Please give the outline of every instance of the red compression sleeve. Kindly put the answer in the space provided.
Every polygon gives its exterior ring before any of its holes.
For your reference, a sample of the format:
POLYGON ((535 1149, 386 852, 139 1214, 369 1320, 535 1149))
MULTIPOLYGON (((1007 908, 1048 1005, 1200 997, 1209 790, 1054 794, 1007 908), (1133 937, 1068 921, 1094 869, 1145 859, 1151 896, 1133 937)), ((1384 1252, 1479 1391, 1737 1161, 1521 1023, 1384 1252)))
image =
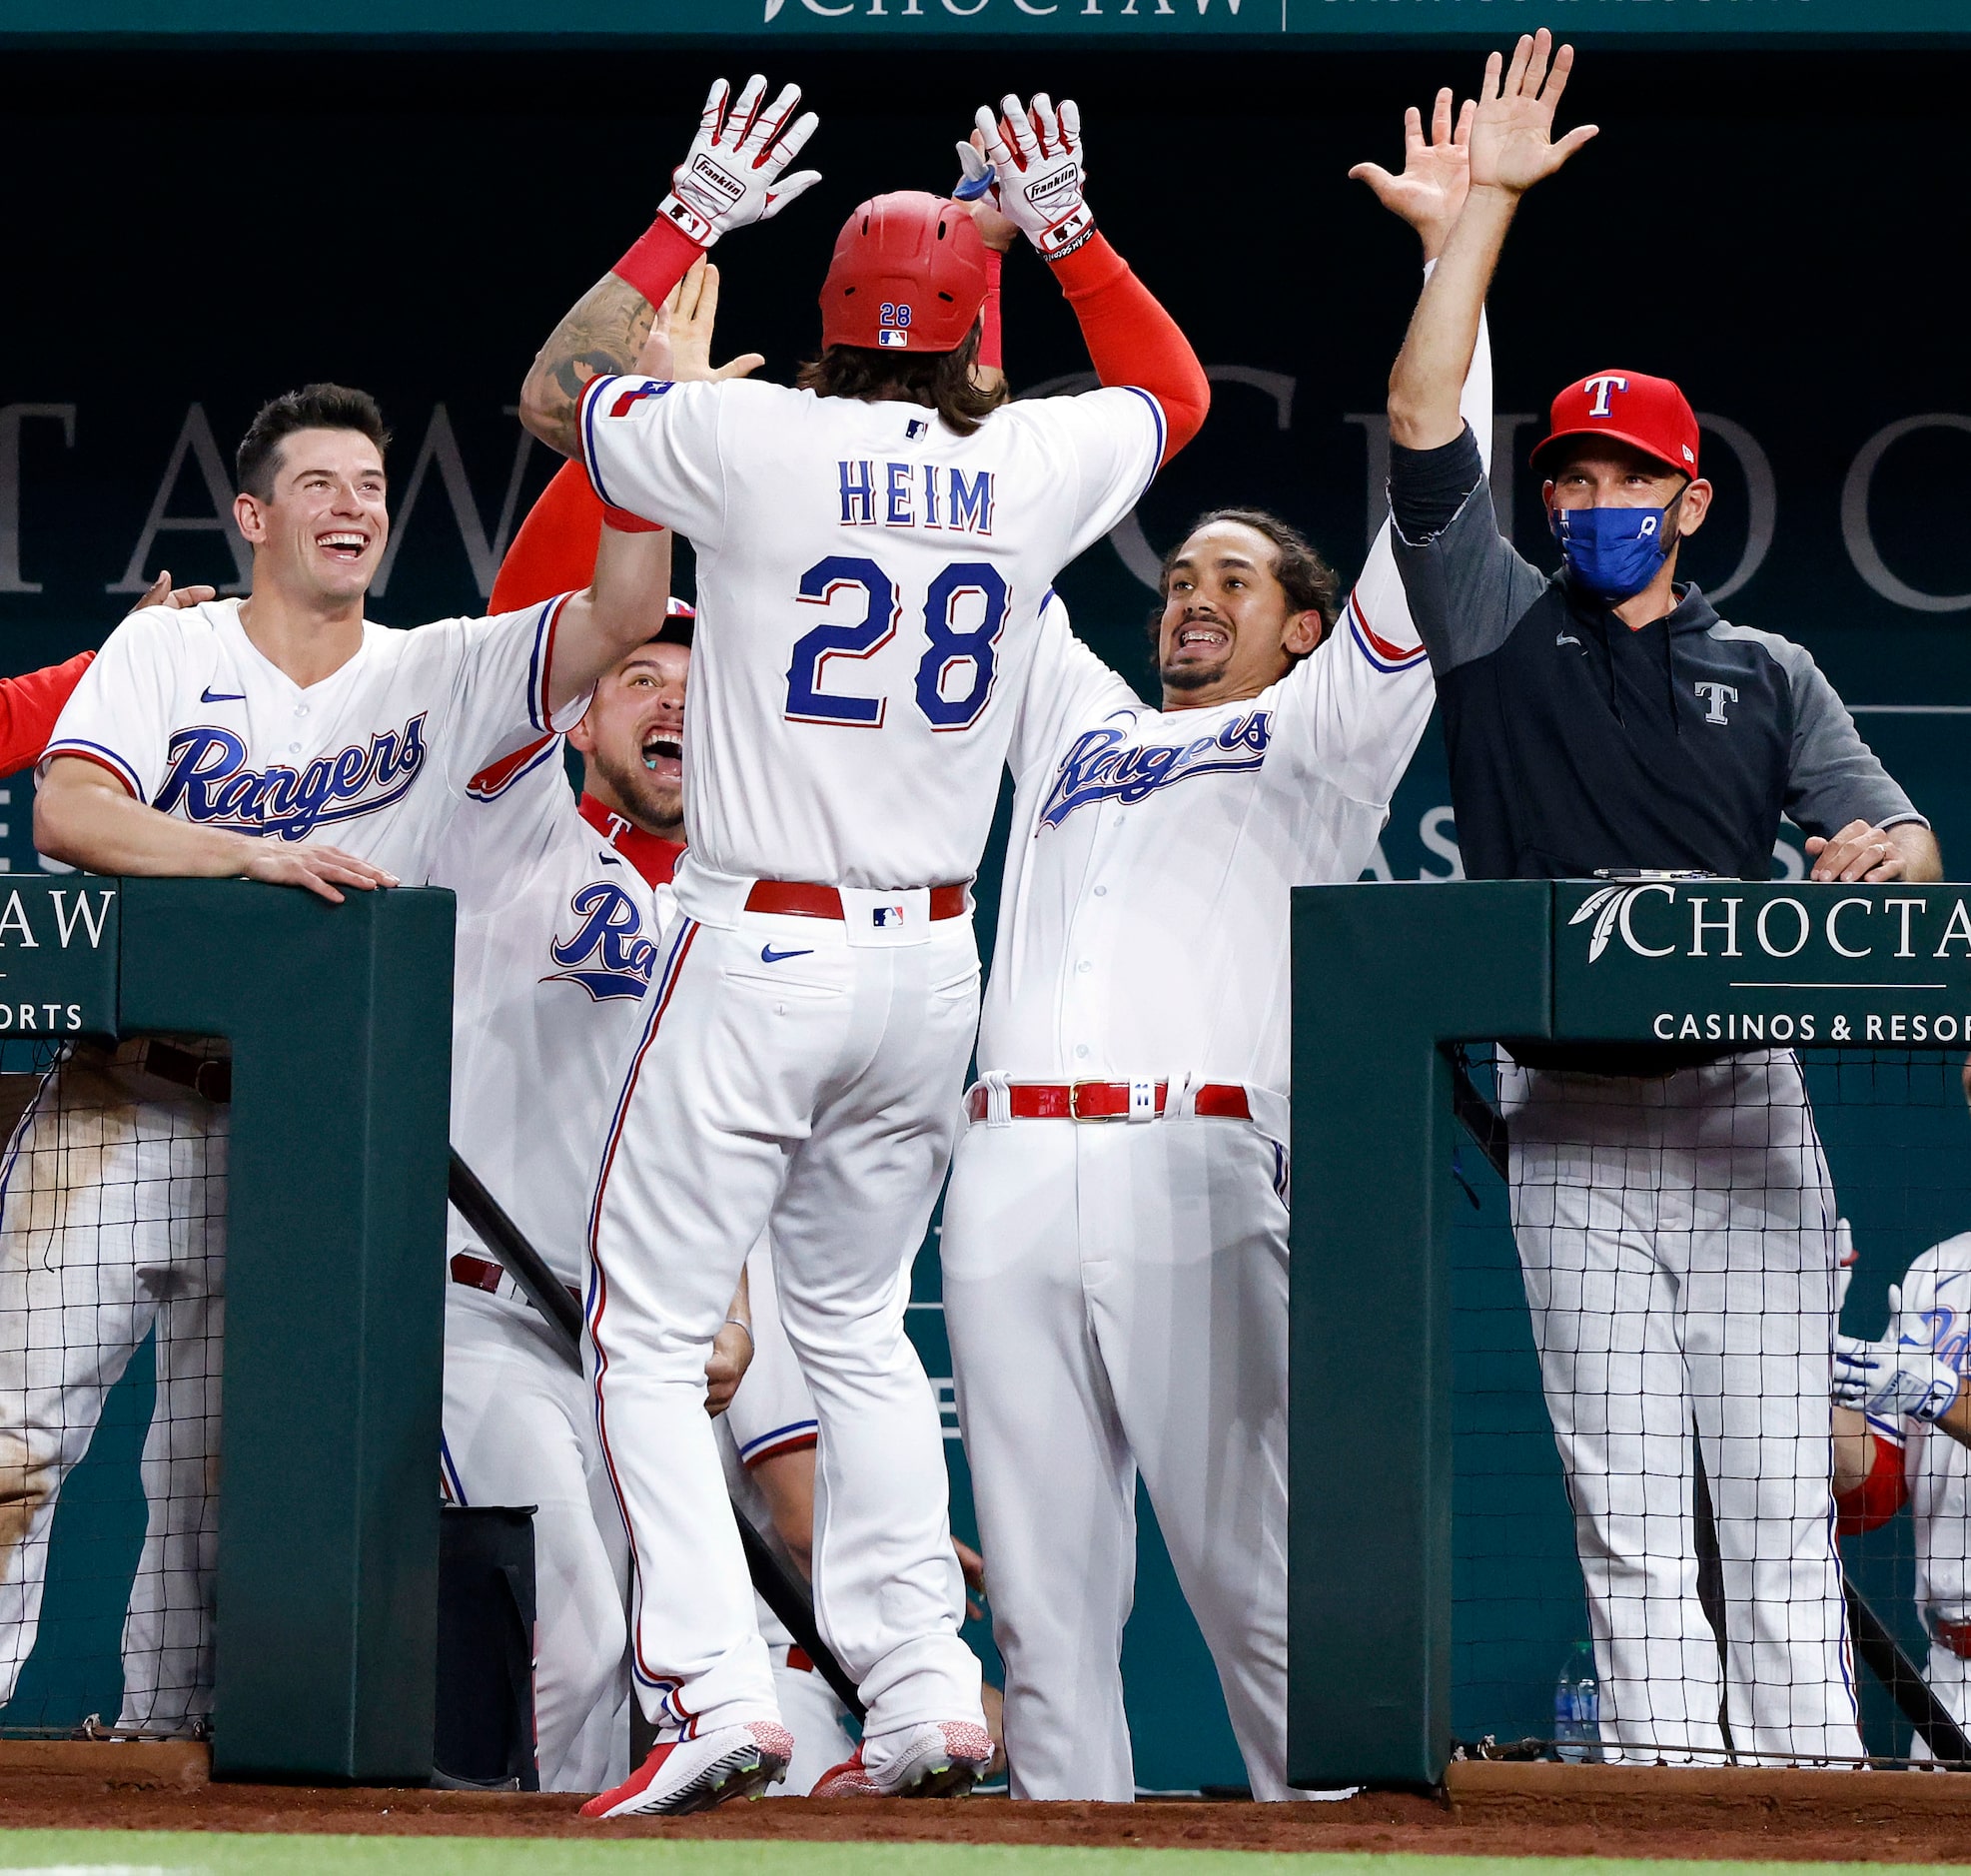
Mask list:
POLYGON ((59 714, 97 653, 89 649, 60 664, 8 679, 0 679, 0 776, 9 775, 36 762, 50 740, 59 714))
POLYGON ((1077 316, 1090 358, 1103 386, 1132 386, 1154 395, 1163 410, 1168 430, 1163 461, 1168 462, 1197 434, 1209 409, 1210 395, 1204 372, 1182 331, 1099 232, 1050 266, 1077 316))
POLYGON ((592 576, 602 524, 603 504, 593 491, 582 464, 573 461, 563 464, 525 517, 501 561, 490 601, 493 613, 519 610, 563 593, 587 588, 592 576))
POLYGON ((1870 1530, 1886 1523, 1909 1497, 1902 1449, 1886 1439, 1875 1437, 1873 1463, 1869 1474, 1858 1486, 1837 1495, 1837 1534, 1844 1536, 1870 1530))
POLYGON ((659 217, 610 271, 637 291, 653 306, 659 307, 688 270, 706 252, 670 222, 659 217))
POLYGON ((983 319, 978 361, 982 367, 1003 370, 1003 357, 1001 303, 1001 271, 1004 256, 998 251, 989 248, 986 252, 987 279, 988 283, 982 311, 983 319))

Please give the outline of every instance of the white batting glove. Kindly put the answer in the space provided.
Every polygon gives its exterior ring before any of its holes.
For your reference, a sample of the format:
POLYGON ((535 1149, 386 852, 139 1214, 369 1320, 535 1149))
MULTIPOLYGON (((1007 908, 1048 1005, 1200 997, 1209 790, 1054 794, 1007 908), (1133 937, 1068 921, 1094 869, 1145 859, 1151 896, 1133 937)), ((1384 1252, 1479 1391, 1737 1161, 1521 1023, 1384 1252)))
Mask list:
POLYGON ((1047 259, 1059 258, 1083 243, 1094 230, 1093 217, 1083 200, 1085 172, 1077 104, 1065 99, 1057 110, 1046 94, 1036 94, 1029 111, 1010 93, 1001 100, 1001 116, 982 106, 975 117, 985 145, 985 156, 995 171, 999 207, 1047 259))
POLYGON ((658 216, 676 225, 690 240, 707 249, 725 231, 774 217, 785 205, 821 179, 813 169, 782 175, 819 124, 812 111, 788 122, 801 97, 798 87, 788 84, 770 106, 760 108, 767 81, 755 73, 728 111, 729 85, 721 78, 711 86, 698 129, 684 160, 672 173, 672 191, 659 205, 658 216))
MULTIPOLYGON (((1954 1404, 1963 1382, 1955 1368, 1937 1358, 1932 1349, 1905 1336, 1873 1343, 1850 1337, 1836 1336, 1831 1396, 1836 1404, 1889 1419, 1905 1416, 1933 1422, 1954 1404)), ((1892 1326, 1901 1318, 1900 1290, 1892 1285, 1889 1294, 1892 1326)))

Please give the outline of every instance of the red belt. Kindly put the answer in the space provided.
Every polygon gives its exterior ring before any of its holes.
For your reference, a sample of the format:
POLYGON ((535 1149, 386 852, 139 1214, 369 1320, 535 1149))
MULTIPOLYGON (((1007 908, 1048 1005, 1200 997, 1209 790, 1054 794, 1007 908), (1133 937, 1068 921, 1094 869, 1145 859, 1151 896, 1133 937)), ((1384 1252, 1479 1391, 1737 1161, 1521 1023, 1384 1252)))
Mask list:
MULTIPOLYGON (((499 1264, 464 1253, 453 1255, 450 1261, 451 1279, 456 1284, 496 1295, 507 1274, 499 1264)), ((580 1292, 574 1285, 563 1285, 569 1295, 580 1303, 580 1292)))
POLYGON ((1934 1638, 1959 1658, 1971 1659, 1971 1622, 1954 1622, 1932 1615, 1928 1625, 1934 1638))
MULTIPOLYGON (((751 888, 743 906, 746 911, 843 921, 845 914, 839 891, 833 886, 809 883, 757 880, 751 888)), ((967 887, 962 883, 929 887, 929 918, 935 922, 962 916, 967 912, 967 887)))
MULTIPOLYGON (((1128 1120, 1131 1106, 1131 1084, 1124 1082, 1083 1081, 1069 1084, 1017 1083, 1008 1085, 1011 1117, 1018 1119, 1063 1119, 1081 1122, 1128 1120)), ((1245 1087, 1232 1084, 1204 1084, 1195 1091, 1193 1110, 1200 1117, 1250 1120, 1252 1116, 1245 1087)), ((966 1096, 966 1114, 973 1123, 984 1120, 988 1114, 989 1090, 978 1084, 966 1096)), ((1167 1106, 1169 1083, 1154 1084, 1154 1112, 1161 1117, 1167 1106)))

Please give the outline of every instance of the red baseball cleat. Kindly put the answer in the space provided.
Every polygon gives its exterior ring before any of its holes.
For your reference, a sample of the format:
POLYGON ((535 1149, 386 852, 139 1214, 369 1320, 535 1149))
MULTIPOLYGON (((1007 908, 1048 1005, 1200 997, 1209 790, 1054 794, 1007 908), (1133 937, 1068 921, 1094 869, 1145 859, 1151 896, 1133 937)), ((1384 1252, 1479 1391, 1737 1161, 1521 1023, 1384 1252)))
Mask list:
POLYGON ((986 1729, 970 1722, 928 1723, 905 1731, 879 1773, 873 1773, 864 1765, 864 1748, 859 1745, 852 1759, 826 1773, 813 1788, 813 1798, 846 1797, 928 1798, 964 1796, 987 1767, 995 1751, 986 1729))
POLYGON ((782 1780, 794 1748, 793 1736, 782 1726, 771 1722, 752 1722, 713 1730, 697 1738, 659 1744, 625 1783, 590 1800, 580 1808, 583 1817, 602 1818, 639 1814, 687 1814, 731 1800, 756 1797, 768 1784, 782 1780))

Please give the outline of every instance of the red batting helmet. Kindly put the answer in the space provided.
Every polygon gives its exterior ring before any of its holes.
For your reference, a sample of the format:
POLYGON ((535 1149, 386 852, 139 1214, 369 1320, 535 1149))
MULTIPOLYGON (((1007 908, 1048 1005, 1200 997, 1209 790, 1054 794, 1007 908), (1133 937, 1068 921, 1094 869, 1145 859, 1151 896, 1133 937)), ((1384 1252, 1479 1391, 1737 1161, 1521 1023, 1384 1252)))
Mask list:
POLYGON ((1699 426, 1686 399, 1674 382, 1637 373, 1612 370, 1596 373, 1565 388, 1552 401, 1549 433, 1532 452, 1531 466, 1539 469, 1551 462, 1553 447, 1566 440, 1583 437, 1611 438, 1634 448, 1695 479, 1698 473, 1699 426))
POLYGON ((986 248, 966 207, 922 191, 882 195, 860 205, 842 228, 820 296, 824 344, 930 353, 950 353, 962 345, 978 318, 988 287, 986 248))

